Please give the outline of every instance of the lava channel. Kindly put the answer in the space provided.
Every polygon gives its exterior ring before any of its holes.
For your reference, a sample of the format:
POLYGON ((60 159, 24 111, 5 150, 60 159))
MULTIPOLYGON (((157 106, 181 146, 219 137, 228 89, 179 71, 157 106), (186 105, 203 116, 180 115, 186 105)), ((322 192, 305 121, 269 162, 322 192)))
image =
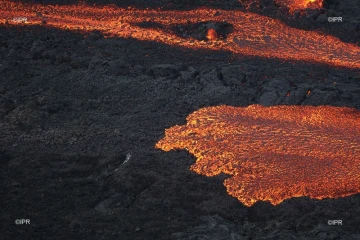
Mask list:
POLYGON ((174 46, 178 46, 193 49, 202 49, 228 51, 238 54, 268 58, 276 58, 284 60, 296 60, 349 68, 360 68, 360 49, 357 45, 343 42, 335 37, 317 32, 301 30, 290 27, 278 20, 252 13, 245 13, 238 10, 198 9, 186 11, 175 11, 127 9, 110 6, 69 5, 65 6, 47 5, 30 5, 5 1, 0 1, 0 25, 40 25, 62 29, 89 32, 96 30, 102 32, 105 37, 111 37, 130 38, 145 41, 152 41, 174 46), (233 31, 224 39, 219 39, 215 41, 199 41, 193 38, 181 37, 172 30, 174 26, 182 26, 210 21, 219 22, 225 22, 233 26, 233 31), (145 28, 140 25, 145 22, 150 22, 162 27, 145 28))
POLYGON ((289 198, 305 196, 316 199, 345 197, 360 192, 360 111, 351 108, 327 106, 279 106, 265 107, 258 105, 253 105, 246 107, 240 107, 220 106, 203 108, 187 116, 187 124, 166 129, 164 138, 157 143, 155 147, 165 151, 185 149, 196 157, 196 163, 191 166, 191 170, 201 175, 212 176, 223 173, 231 176, 223 182, 231 196, 238 198, 245 206, 251 206, 258 201, 268 201, 274 205, 278 204, 289 198))

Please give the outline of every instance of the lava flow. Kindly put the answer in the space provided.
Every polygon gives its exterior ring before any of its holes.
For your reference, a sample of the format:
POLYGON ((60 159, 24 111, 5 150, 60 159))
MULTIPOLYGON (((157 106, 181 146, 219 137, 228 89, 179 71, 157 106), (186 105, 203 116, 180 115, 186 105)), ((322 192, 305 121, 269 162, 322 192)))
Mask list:
MULTIPOLYGON (((289 9, 291 11, 289 12, 294 12, 296 10, 313 9, 317 9, 322 8, 323 4, 323 0, 275 0, 275 2, 279 5, 283 6, 289 9)), ((248 7, 253 3, 256 2, 259 6, 260 0, 240 0, 241 3, 248 7)))
POLYGON ((290 27, 278 20, 252 13, 245 13, 238 10, 197 9, 188 11, 175 11, 126 9, 113 6, 95 6, 79 5, 57 6, 29 5, 7 1, 0 1, 0 25, 17 24, 40 25, 57 28, 87 32, 97 30, 102 32, 105 37, 118 37, 157 42, 174 46, 179 46, 194 49, 204 49, 230 51, 237 54, 267 58, 276 58, 286 60, 296 60, 350 68, 360 68, 360 48, 354 44, 345 43, 334 37, 316 32, 296 29, 290 27), (226 39, 213 37, 214 35, 208 35, 209 41, 199 41, 191 37, 181 36, 173 31, 174 26, 184 26, 201 22, 224 22, 233 25, 233 31, 227 35, 226 39), (155 26, 162 26, 150 28, 141 27, 141 23, 151 23, 155 26))
POLYGON ((165 131, 165 137, 157 143, 156 147, 166 151, 177 149, 185 149, 197 158, 196 163, 190 169, 201 175, 212 176, 222 173, 230 175, 224 182, 229 194, 237 198, 246 206, 251 206, 259 200, 268 201, 275 205, 289 198, 307 196, 317 199, 345 197, 360 192, 360 111, 351 108, 326 106, 279 106, 265 107, 258 105, 252 105, 244 108, 240 107, 221 106, 204 108, 197 111, 188 116, 186 125, 172 127, 165 131))
POLYGON ((311 8, 309 9, 321 8, 323 5, 323 0, 276 0, 277 3, 283 5, 287 6, 291 11, 299 10, 304 9, 311 8))

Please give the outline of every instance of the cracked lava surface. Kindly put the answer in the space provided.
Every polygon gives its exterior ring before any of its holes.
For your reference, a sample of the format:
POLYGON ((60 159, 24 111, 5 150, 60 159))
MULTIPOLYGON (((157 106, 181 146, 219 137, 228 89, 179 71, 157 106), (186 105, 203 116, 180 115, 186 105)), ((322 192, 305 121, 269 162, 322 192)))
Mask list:
MULTIPOLYGON (((290 27, 278 20, 252 13, 247 13, 237 10, 198 9, 186 11, 177 11, 126 9, 113 6, 97 6, 79 5, 57 6, 28 5, 9 1, 0 1, 0 25, 15 25, 19 24, 40 25, 62 29, 87 32, 100 31, 107 37, 131 38, 143 41, 153 41, 169 45, 194 49, 202 49, 227 51, 248 56, 255 56, 265 58, 276 58, 284 60, 292 60, 309 62, 349 68, 360 68, 360 49, 357 45, 343 42, 335 37, 318 32, 302 30, 290 27), (226 38, 215 41, 199 41, 190 37, 180 37, 171 30, 174 26, 192 24, 208 21, 225 22, 233 26, 233 30, 226 38), (138 25, 149 22, 161 27, 144 28, 138 25), (24 22, 15 19, 26 18, 24 22)), ((287 1, 290 7, 298 1, 287 1)))
POLYGON ((156 144, 157 148, 167 151, 178 149, 185 149, 196 157, 196 163, 191 166, 191 170, 201 175, 212 176, 223 173, 231 176, 223 182, 229 194, 237 198, 246 206, 251 206, 259 200, 268 201, 275 205, 289 198, 307 196, 317 199, 345 197, 360 192, 360 111, 351 108, 326 106, 279 106, 265 107, 258 105, 253 105, 246 107, 235 107, 225 106, 209 107, 198 110, 188 116, 186 125, 172 127, 165 130, 165 137, 156 144))

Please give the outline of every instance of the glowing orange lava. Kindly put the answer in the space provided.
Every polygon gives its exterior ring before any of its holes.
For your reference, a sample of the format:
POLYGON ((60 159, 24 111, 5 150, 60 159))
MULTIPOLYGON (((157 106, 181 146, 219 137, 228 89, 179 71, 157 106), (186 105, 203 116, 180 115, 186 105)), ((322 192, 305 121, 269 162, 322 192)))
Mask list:
POLYGON ((277 0, 276 2, 279 4, 287 6, 291 11, 304 9, 308 8, 312 9, 321 8, 323 5, 323 0, 277 0))
POLYGON ((245 13, 238 10, 227 10, 199 9, 187 11, 138 10, 118 8, 114 6, 95 6, 79 5, 57 6, 26 5, 9 1, 0 1, 0 24, 20 24, 39 25, 46 21, 46 26, 64 29, 86 31, 100 30, 106 37, 132 38, 140 40, 153 41, 174 46, 178 46, 195 49, 224 50, 239 54, 269 58, 277 58, 285 60, 296 60, 319 63, 350 68, 360 68, 360 48, 354 44, 345 43, 334 37, 316 32, 301 30, 290 27, 278 20, 252 13, 245 13), (200 41, 190 38, 182 38, 170 30, 175 26, 207 21, 228 22, 234 26, 234 31, 220 41, 200 41), (152 22, 162 25, 164 28, 143 28, 138 25, 144 22, 152 22), (27 23, 21 23, 13 20, 18 17, 27 17, 27 23))
POLYGON ((214 41, 218 39, 218 35, 216 31, 213 29, 209 29, 207 32, 207 39, 211 41, 214 41))
POLYGON ((294 197, 309 196, 316 199, 345 197, 360 192, 360 111, 350 108, 326 106, 279 106, 265 107, 258 105, 252 105, 248 107, 238 107, 222 106, 203 108, 187 116, 187 124, 166 129, 164 138, 157 143, 156 147, 166 151, 177 149, 185 149, 197 158, 196 163, 190 169, 201 175, 212 176, 222 173, 232 176, 223 182, 229 194, 237 198, 247 206, 251 206, 259 200, 268 201, 275 205, 280 203, 286 199, 294 197))

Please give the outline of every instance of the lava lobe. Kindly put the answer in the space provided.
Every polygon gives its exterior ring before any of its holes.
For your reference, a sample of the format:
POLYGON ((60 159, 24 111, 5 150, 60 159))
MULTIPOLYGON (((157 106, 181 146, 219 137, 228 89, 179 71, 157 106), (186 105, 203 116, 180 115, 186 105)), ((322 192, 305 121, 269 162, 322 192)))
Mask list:
POLYGON ((258 105, 253 105, 246 107, 235 107, 225 106, 209 107, 198 110, 188 116, 186 125, 172 127, 165 130, 165 137, 157 143, 156 147, 166 151, 177 149, 185 149, 197 158, 196 163, 191 166, 191 170, 201 175, 212 176, 222 173, 230 175, 224 182, 229 194, 237 198, 246 206, 251 206, 259 200, 268 201, 275 205, 289 198, 307 196, 317 199, 345 197, 360 192, 360 111, 351 108, 327 106, 279 106, 265 107, 258 105))

